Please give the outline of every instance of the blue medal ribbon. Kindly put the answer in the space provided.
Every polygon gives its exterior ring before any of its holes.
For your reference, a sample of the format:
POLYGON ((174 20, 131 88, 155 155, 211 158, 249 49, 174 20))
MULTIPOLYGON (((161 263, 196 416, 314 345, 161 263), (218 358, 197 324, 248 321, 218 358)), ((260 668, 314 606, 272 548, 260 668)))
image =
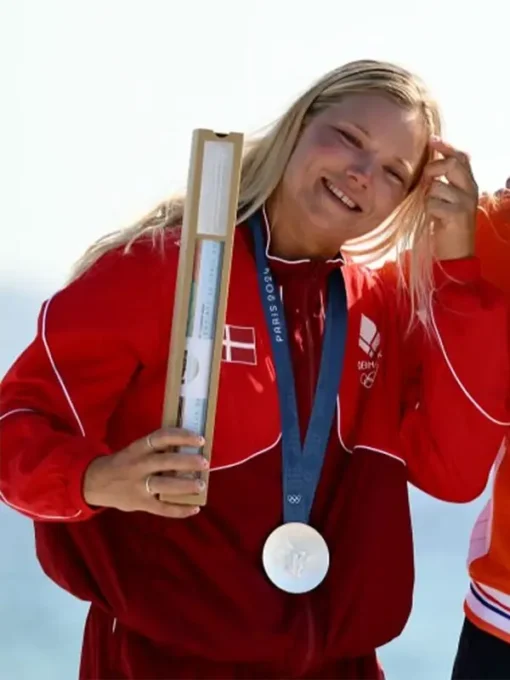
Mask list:
POLYGON ((326 319, 320 368, 312 411, 303 447, 301 441, 294 378, 284 311, 278 288, 275 284, 265 251, 263 215, 259 212, 248 220, 254 239, 259 288, 271 341, 275 364, 282 426, 283 500, 284 522, 299 522, 308 524, 314 498, 320 477, 335 411, 344 358, 347 329, 347 303, 344 279, 340 270, 333 270, 328 279, 328 297, 326 319))

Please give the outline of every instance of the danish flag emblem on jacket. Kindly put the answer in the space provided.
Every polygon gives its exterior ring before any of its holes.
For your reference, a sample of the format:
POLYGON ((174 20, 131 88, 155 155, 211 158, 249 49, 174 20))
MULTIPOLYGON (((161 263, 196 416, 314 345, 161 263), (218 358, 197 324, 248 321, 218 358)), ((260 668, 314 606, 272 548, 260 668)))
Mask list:
POLYGON ((223 361, 231 363, 237 363, 255 365, 257 364, 255 333, 254 327, 246 327, 226 325, 224 331, 222 358, 223 361))

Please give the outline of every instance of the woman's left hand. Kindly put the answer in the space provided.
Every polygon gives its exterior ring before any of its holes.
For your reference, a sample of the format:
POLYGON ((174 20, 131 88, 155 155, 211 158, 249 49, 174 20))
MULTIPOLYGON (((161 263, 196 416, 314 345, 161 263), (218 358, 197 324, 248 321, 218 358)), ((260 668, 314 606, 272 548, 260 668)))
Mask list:
POLYGON ((427 212, 434 222, 434 255, 439 260, 459 259, 472 256, 474 252, 476 214, 478 203, 478 187, 473 175, 469 158, 466 154, 456 149, 442 140, 434 138, 430 143, 432 149, 440 153, 444 157, 430 162, 424 169, 424 179, 430 183, 426 204, 427 212))

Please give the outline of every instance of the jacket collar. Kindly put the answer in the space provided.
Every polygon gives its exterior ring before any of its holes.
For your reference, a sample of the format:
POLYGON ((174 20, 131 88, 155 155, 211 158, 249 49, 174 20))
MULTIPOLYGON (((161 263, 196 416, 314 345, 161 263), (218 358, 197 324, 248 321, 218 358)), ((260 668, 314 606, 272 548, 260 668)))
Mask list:
POLYGON ((270 254, 271 240, 271 229, 270 224, 265 206, 262 206, 261 212, 265 229, 265 253, 272 271, 279 279, 286 278, 293 278, 297 276, 307 277, 312 276, 319 279, 326 278, 332 271, 341 267, 345 264, 345 259, 340 252, 336 258, 325 260, 313 260, 309 258, 294 260, 290 260, 274 256, 270 254))

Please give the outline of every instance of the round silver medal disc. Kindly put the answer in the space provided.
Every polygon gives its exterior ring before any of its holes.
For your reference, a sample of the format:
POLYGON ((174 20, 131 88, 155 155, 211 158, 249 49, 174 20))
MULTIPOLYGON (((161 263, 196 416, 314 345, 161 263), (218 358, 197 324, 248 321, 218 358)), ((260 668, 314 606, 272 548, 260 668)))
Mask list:
POLYGON ((289 522, 278 527, 269 536, 264 544, 262 559, 264 568, 269 579, 281 590, 291 593, 304 593, 315 589, 323 580, 328 572, 330 559, 328 546, 320 533, 307 524, 296 522, 289 522))

